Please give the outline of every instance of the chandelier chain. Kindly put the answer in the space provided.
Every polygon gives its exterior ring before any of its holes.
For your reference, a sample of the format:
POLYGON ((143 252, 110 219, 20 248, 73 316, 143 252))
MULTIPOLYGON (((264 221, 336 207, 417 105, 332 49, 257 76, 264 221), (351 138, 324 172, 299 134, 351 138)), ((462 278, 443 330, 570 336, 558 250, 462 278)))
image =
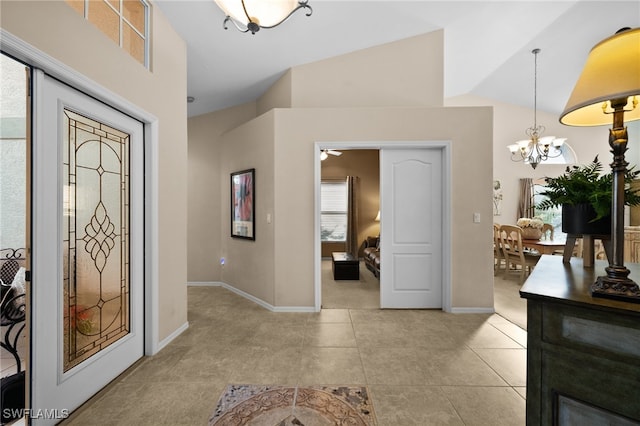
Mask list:
POLYGON ((540 50, 541 49, 535 49, 533 50, 534 56, 534 129, 537 129, 537 57, 540 50))

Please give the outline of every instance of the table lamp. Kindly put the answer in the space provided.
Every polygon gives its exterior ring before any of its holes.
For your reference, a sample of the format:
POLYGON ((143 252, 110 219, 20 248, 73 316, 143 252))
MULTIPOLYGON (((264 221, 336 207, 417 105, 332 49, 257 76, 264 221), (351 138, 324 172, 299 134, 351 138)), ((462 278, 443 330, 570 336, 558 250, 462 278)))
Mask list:
POLYGON ((627 149, 628 133, 623 122, 640 119, 640 108, 637 103, 640 99, 640 28, 623 28, 614 35, 600 42, 592 48, 579 78, 560 118, 562 124, 574 126, 595 126, 613 123, 609 133, 609 143, 613 157, 612 170, 613 174, 612 191, 612 259, 609 259, 609 266, 605 268, 606 276, 600 276, 590 289, 593 297, 605 297, 640 303, 640 287, 628 277, 630 272, 624 265, 624 201, 625 174, 628 164, 625 160, 625 153, 627 149))

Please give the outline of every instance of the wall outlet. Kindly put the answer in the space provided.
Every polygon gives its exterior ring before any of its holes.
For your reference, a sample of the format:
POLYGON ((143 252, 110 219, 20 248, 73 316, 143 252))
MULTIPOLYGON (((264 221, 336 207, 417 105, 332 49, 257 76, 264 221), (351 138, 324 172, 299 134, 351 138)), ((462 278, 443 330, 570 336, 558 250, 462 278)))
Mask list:
POLYGON ((225 262, 225 258, 223 257, 221 257, 220 260, 220 265, 223 266, 224 266, 225 262))
POLYGON ((473 214, 473 222, 475 223, 479 223, 481 222, 481 218, 480 213, 477 213, 477 212, 473 214))

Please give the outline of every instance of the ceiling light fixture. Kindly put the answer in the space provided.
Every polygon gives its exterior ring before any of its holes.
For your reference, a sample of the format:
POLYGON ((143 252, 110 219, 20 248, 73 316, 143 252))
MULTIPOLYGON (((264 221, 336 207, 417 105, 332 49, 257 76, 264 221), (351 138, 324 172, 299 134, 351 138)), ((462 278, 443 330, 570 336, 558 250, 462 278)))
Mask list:
POLYGON ((611 166, 613 174, 612 187, 612 212, 611 243, 613 251, 613 259, 609 259, 609 266, 605 268, 606 276, 599 276, 591 288, 592 296, 611 298, 640 303, 640 287, 629 276, 630 270, 624 266, 624 204, 625 176, 628 164, 625 159, 625 153, 627 149, 628 133, 623 123, 640 119, 640 110, 638 103, 640 96, 640 28, 623 28, 614 35, 602 41, 592 48, 579 78, 560 118, 562 124, 574 126, 594 126, 612 123, 609 135, 609 145, 614 158, 611 166))
POLYGON ((261 29, 273 28, 281 24, 294 14, 298 9, 307 9, 306 16, 311 16, 313 11, 307 0, 214 0, 226 15, 223 25, 225 29, 228 29, 228 22, 233 23, 238 30, 242 32, 251 32, 253 35, 261 29))
POLYGON ((321 150, 320 157, 321 161, 323 161, 327 159, 329 154, 336 156, 338 156, 342 155, 342 152, 334 150, 328 149, 323 149, 325 150, 321 150))
POLYGON ((511 152, 511 157, 512 161, 524 161, 530 164, 534 170, 540 162, 563 155, 562 147, 567 138, 558 138, 551 136, 540 137, 546 127, 537 124, 537 56, 541 49, 537 48, 532 50, 534 57, 534 122, 533 127, 526 128, 525 132, 529 137, 529 139, 521 140, 507 147, 511 152))

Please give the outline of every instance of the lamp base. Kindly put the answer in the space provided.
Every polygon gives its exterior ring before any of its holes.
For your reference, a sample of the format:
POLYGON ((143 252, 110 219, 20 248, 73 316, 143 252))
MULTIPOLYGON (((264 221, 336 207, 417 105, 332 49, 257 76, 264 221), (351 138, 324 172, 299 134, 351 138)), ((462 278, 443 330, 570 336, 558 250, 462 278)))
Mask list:
POLYGON ((628 278, 614 278, 607 276, 600 276, 597 280, 591 287, 591 296, 596 297, 607 298, 620 300, 633 303, 640 303, 640 287, 632 280, 628 278))

